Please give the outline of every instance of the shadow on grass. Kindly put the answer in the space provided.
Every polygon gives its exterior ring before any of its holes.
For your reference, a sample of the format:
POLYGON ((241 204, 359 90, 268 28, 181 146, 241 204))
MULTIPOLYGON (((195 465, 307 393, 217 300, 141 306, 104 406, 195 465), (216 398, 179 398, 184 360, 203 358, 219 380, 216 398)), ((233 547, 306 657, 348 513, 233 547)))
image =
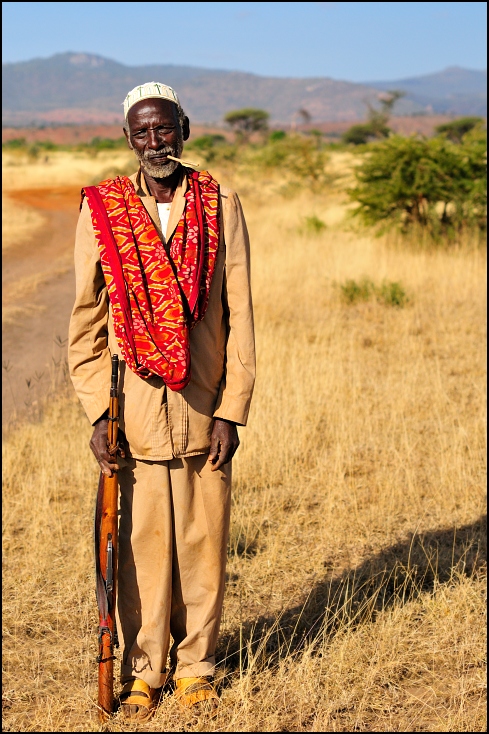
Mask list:
POLYGON ((445 583, 460 575, 472 576, 484 568, 486 560, 486 542, 487 516, 483 515, 473 524, 410 535, 405 541, 399 542, 368 558, 361 565, 336 576, 333 570, 316 583, 301 602, 276 614, 247 621, 241 627, 220 638, 216 658, 224 668, 225 675, 222 684, 226 686, 226 679, 239 669, 247 670, 250 655, 256 660, 262 658, 268 669, 285 657, 294 656, 311 643, 320 634, 330 638, 338 629, 353 628, 374 620, 380 612, 415 599, 425 592, 433 592, 439 584, 445 583))

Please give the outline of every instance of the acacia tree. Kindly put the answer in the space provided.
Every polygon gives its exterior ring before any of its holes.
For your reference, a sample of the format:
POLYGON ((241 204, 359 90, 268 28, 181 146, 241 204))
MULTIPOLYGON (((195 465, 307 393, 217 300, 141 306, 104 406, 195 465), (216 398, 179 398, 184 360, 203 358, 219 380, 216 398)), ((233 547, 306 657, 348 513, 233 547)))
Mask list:
POLYGON ((436 127, 435 130, 439 135, 444 135, 453 142, 457 143, 461 143, 464 136, 466 134, 472 130, 477 126, 483 126, 484 120, 480 117, 462 117, 436 127))
POLYGON ((387 124, 389 120, 396 102, 406 94, 402 91, 398 90, 392 90, 379 98, 379 107, 374 107, 371 102, 367 101, 368 117, 367 123, 358 124, 354 125, 342 136, 343 142, 356 145, 364 144, 371 140, 387 138, 392 131, 387 124))
POLYGON ((265 110, 254 108, 245 108, 228 112, 224 117, 224 121, 236 132, 238 138, 242 139, 246 139, 254 132, 268 130, 269 113, 265 110))
POLYGON ((420 226, 434 236, 441 234, 450 235, 464 228, 484 229, 486 225, 486 196, 485 187, 486 165, 486 150, 485 137, 475 132, 472 137, 467 136, 459 146, 443 137, 424 139, 393 136, 384 141, 372 144, 363 161, 356 171, 356 186, 349 190, 350 197, 358 206, 354 212, 365 224, 374 226, 381 232, 395 225, 406 232, 420 226))

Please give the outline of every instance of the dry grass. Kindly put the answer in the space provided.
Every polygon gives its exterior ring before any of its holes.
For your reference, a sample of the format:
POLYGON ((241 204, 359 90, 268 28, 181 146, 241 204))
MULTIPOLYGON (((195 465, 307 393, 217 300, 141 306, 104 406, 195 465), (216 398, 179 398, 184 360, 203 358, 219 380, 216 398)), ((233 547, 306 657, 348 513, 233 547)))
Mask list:
MULTIPOLYGON (((166 698, 144 731, 485 731, 484 515, 485 455, 485 260, 481 250, 435 251, 407 249, 346 230, 341 223, 342 197, 334 190, 324 198, 303 194, 287 199, 272 196, 274 181, 255 192, 251 181, 235 180, 243 198, 253 244, 253 278, 259 363, 257 385, 249 426, 241 431, 242 444, 236 462, 232 523, 224 617, 218 652, 222 706, 215 722, 185 718, 173 700, 166 698), (400 310, 372 302, 348 306, 341 301, 338 283, 364 276, 402 282, 411 300, 400 310), (318 235, 304 234, 304 217, 316 215, 329 225, 318 235)), ((92 564, 92 514, 97 475, 87 446, 90 430, 76 401, 69 395, 49 404, 39 422, 21 426, 4 444, 4 730, 9 731, 96 731, 96 614, 92 564)), ((110 726, 115 731, 130 730, 117 716, 110 726)))
POLYGON ((2 204, 2 251, 15 247, 18 243, 22 242, 31 241, 35 236, 37 231, 41 229, 45 222, 44 217, 37 211, 31 207, 25 206, 19 206, 17 202, 4 194, 2 204))
POLYGON ((38 161, 30 159, 25 153, 9 152, 3 154, 3 176, 2 188, 7 191, 58 186, 83 186, 102 179, 107 172, 125 169, 130 161, 134 160, 133 154, 128 151, 95 152, 90 156, 82 152, 77 153, 60 151, 50 152, 38 161))
POLYGON ((4 288, 3 296, 4 304, 2 310, 2 325, 13 325, 21 319, 29 316, 37 312, 46 311, 46 306, 30 302, 31 298, 41 286, 49 282, 53 279, 68 272, 72 266, 72 257, 68 258, 61 258, 54 262, 52 266, 48 269, 20 279, 4 288))

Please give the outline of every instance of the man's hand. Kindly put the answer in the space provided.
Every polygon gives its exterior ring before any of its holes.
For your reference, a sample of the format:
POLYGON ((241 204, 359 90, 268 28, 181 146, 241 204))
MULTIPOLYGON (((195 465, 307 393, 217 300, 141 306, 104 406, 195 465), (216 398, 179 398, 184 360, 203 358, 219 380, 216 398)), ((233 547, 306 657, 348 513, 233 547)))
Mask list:
MULTIPOLYGON (((109 454, 107 442, 108 428, 108 419, 102 419, 96 423, 89 445, 96 459, 100 466, 101 470, 107 477, 111 477, 114 472, 119 470, 119 466, 116 462, 116 455, 109 454)), ((123 459, 126 455, 127 449, 127 441, 123 432, 119 429, 118 434, 118 439, 119 447, 117 452, 123 459)))
POLYGON ((215 419, 211 437, 211 446, 208 460, 213 465, 211 470, 215 471, 232 459, 239 445, 239 441, 237 429, 235 424, 231 422, 219 419, 215 419))

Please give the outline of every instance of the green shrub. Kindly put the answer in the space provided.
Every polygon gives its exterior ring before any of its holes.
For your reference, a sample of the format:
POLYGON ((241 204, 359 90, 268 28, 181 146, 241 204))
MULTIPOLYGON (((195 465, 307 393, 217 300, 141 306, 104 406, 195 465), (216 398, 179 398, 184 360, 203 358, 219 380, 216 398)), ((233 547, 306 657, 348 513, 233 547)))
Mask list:
POLYGON ((282 130, 274 130, 269 136, 268 140, 271 142, 276 142, 282 140, 287 137, 286 136, 286 132, 282 130))
POLYGON ((207 151, 215 147, 215 146, 226 142, 226 138, 222 135, 218 134, 205 134, 192 140, 187 146, 193 149, 207 151))
POLYGON ((353 304, 359 301, 366 301, 370 299, 374 291, 374 284, 369 278, 364 278, 358 283, 352 279, 348 279, 345 283, 340 285, 342 297, 345 302, 349 304, 353 304))
POLYGON ((109 150, 113 150, 123 148, 124 150, 127 146, 127 142, 125 136, 121 136, 121 137, 117 139, 107 138, 97 136, 92 139, 88 145, 88 147, 92 148, 98 151, 109 150))
POLYGON ((239 138, 245 140, 250 134, 254 132, 267 130, 268 126, 268 121, 270 116, 268 112, 264 110, 255 108, 245 108, 228 112, 224 117, 224 121, 234 130, 239 138))
POLYGON ((370 140, 386 138, 390 135, 391 131, 387 124, 393 109, 397 101, 405 95, 404 91, 396 90, 390 90, 378 100, 379 107, 374 107, 368 100, 366 103, 368 111, 368 122, 354 125, 345 132, 342 137, 343 143, 357 145, 367 144, 370 140))
POLYGON ((384 141, 370 145, 361 164, 356 170, 356 186, 348 191, 351 201, 359 204, 353 213, 366 224, 375 226, 380 233, 394 226, 405 232, 421 227, 435 237, 442 235, 452 235, 465 228, 486 228, 486 150, 485 137, 479 129, 475 130, 465 135, 461 144, 455 144, 444 137, 425 139, 394 136, 384 141))
POLYGON ((405 290, 401 283, 384 280, 379 287, 370 279, 365 277, 358 282, 352 279, 346 280, 344 284, 340 284, 342 300, 349 305, 351 305, 361 301, 365 302, 375 297, 378 302, 387 306, 402 308, 408 303, 409 299, 405 290))
POLYGON ((377 300, 385 305, 399 307, 403 307, 408 301, 407 294, 400 282, 395 282, 383 281, 380 287, 374 289, 377 300))
POLYGON ((457 143, 461 143, 464 136, 466 134, 472 130, 477 126, 482 126, 484 121, 481 117, 463 117, 438 126, 434 130, 440 135, 444 135, 453 142, 457 143))
POLYGON ((304 224, 306 231, 312 234, 319 234, 327 227, 326 223, 315 215, 310 216, 304 218, 304 224))
POLYGON ((55 151, 59 149, 58 145, 49 140, 45 141, 40 141, 38 144, 41 149, 45 151, 55 151))
POLYGON ((39 156, 41 152, 41 146, 37 143, 35 143, 27 147, 27 154, 30 160, 36 160, 39 156))
POLYGON ((318 145, 316 139, 297 134, 278 139, 261 146, 249 147, 244 156, 245 162, 253 166, 258 166, 263 170, 271 171, 278 170, 282 172, 284 176, 291 175, 295 181, 315 190, 321 189, 325 185, 331 181, 331 177, 326 168, 329 157, 324 145, 318 145))
POLYGON ((27 140, 23 137, 21 138, 15 138, 8 141, 2 143, 2 148, 5 150, 18 150, 27 147, 27 140))
POLYGON ((346 144, 361 145, 365 144, 372 140, 377 138, 388 137, 390 130, 386 125, 378 125, 374 126, 370 123, 366 123, 362 124, 356 124, 349 128, 342 136, 342 142, 346 144))
POLYGON ((217 134, 205 134, 192 140, 190 143, 186 144, 185 149, 191 151, 196 151, 199 155, 207 163, 216 161, 216 159, 221 159, 226 158, 226 154, 229 155, 229 149, 235 147, 229 145, 223 135, 217 134))

